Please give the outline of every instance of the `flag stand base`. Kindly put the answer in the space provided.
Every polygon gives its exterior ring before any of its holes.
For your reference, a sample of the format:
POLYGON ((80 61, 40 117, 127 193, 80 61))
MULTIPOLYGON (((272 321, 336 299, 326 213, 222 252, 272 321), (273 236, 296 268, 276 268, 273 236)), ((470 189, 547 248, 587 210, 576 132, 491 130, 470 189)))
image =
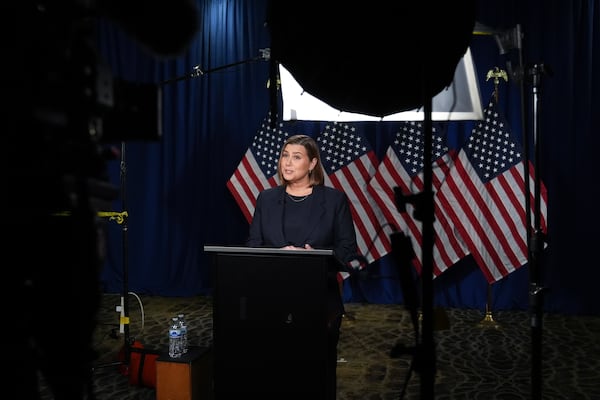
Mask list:
POLYGON ((491 312, 487 311, 484 317, 481 321, 477 323, 477 326, 485 328, 491 327, 492 328, 500 328, 500 326, 497 321, 495 321, 491 312))
POLYGON ((487 328, 500 328, 500 324, 499 324, 494 320, 493 315, 491 309, 491 298, 492 294, 491 285, 488 285, 488 289, 486 307, 484 318, 479 322, 477 324, 478 327, 487 328))

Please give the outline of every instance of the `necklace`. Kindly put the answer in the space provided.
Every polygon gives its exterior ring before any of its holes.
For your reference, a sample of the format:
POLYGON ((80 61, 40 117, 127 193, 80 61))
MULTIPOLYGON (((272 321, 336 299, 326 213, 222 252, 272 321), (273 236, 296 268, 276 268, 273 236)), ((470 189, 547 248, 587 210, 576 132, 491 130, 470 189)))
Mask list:
POLYGON ((304 196, 294 196, 288 193, 286 193, 289 198, 294 202, 301 202, 305 200, 309 197, 310 194, 308 194, 304 196))

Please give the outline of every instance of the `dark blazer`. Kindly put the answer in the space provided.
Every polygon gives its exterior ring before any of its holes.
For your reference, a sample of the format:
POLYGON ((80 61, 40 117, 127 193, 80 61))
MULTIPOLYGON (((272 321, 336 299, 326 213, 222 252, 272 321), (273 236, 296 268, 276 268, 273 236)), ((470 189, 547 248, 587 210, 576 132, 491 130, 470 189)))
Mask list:
MULTIPOLYGON (((304 243, 308 244, 317 249, 333 249, 335 257, 344 265, 356 257, 358 251, 355 230, 347 196, 344 192, 327 186, 320 185, 313 187, 312 197, 313 196, 310 215, 303 229, 304 243)), ((246 245, 250 247, 273 247, 278 248, 288 245, 284 237, 283 228, 284 203, 286 199, 285 186, 281 185, 263 191, 258 195, 254 214, 250 227, 246 245)))

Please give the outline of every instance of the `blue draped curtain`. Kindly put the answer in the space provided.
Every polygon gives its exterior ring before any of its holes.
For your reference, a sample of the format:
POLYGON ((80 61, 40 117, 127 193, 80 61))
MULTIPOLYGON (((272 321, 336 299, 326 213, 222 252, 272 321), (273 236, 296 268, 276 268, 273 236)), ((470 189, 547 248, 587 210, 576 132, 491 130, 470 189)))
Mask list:
MULTIPOLYGON (((99 24, 98 49, 115 78, 158 85, 162 102, 162 136, 157 139, 118 140, 111 145, 125 152, 107 164, 112 182, 121 189, 121 196, 114 204, 114 210, 128 211, 127 226, 108 223, 107 259, 102 274, 103 291, 111 294, 127 290, 141 294, 168 296, 210 295, 212 289, 210 256, 203 251, 204 244, 239 245, 244 243, 249 225, 226 185, 270 109, 269 63, 261 57, 261 50, 270 47, 270 35, 265 25, 267 0, 196 0, 200 28, 183 53, 171 56, 157 56, 125 33, 117 23, 105 19, 99 24)), ((594 158, 599 143, 600 111, 600 5, 598 0, 480 2, 476 21, 496 29, 508 29, 520 24, 523 32, 525 66, 542 63, 553 72, 543 78, 541 94, 541 122, 537 139, 541 156, 541 177, 548 190, 548 244, 541 261, 546 310, 552 312, 599 314, 600 307, 594 292, 600 275, 595 249, 599 219, 594 206, 597 193, 594 158)), ((490 287, 480 270, 468 256, 434 279, 435 306, 484 309, 491 288, 492 309, 526 309, 529 305, 529 270, 527 264, 490 287)), ((403 304, 396 266, 388 255, 346 280, 345 301, 403 304)), ((494 88, 484 75, 495 66, 506 69, 506 62, 492 35, 474 35, 470 45, 479 80, 482 102, 487 102, 494 88)), ((500 85, 500 104, 514 132, 521 136, 531 135, 531 117, 524 133, 521 126, 521 93, 515 81, 500 85)), ((380 161, 392 138, 389 125, 374 122, 361 123, 380 161)), ((450 142, 459 146, 470 133, 472 121, 449 123, 450 142)), ((320 125, 301 121, 295 128, 316 137, 320 125)), ((525 101, 530 109, 531 87, 525 89, 525 101)))

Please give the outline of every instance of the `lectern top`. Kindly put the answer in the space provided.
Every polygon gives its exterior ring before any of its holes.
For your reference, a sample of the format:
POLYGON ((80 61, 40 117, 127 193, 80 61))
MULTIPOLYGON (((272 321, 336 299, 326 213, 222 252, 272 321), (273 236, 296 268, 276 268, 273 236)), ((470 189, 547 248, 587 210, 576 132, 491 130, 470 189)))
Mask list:
POLYGON ((224 246, 204 245, 204 252, 233 253, 260 254, 286 255, 291 254, 313 255, 318 256, 333 256, 333 249, 305 249, 293 250, 268 247, 255 247, 233 246, 224 246))

